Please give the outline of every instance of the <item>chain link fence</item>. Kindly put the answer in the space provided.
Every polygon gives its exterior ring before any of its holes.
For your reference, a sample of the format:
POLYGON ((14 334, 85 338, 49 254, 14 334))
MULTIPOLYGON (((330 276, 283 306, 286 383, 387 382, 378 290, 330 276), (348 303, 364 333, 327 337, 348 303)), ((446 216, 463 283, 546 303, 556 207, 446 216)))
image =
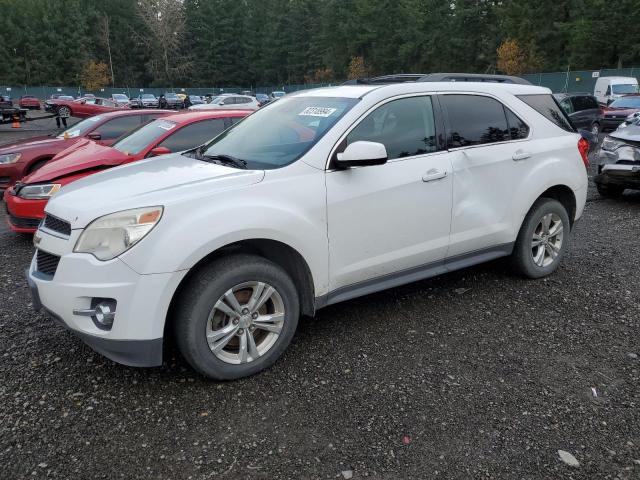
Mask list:
MULTIPOLYGON (((109 87, 90 92, 80 87, 26 86, 0 86, 0 94, 8 95, 15 99, 23 95, 33 95, 41 99, 48 99, 54 94, 69 95, 76 97, 89 93, 102 97, 109 97, 114 93, 122 93, 130 97, 135 97, 143 93, 150 93, 157 96, 163 93, 170 92, 204 96, 208 94, 217 95, 223 93, 241 93, 245 91, 268 94, 274 91, 284 91, 288 93, 307 89, 316 88, 340 84, 342 82, 328 83, 248 87, 188 87, 166 88, 154 87, 109 87)), ((595 83, 598 77, 616 76, 633 77, 640 79, 640 67, 619 69, 587 70, 578 70, 559 72, 526 74, 521 76, 533 84, 550 88, 554 92, 588 92, 593 93, 595 83)))

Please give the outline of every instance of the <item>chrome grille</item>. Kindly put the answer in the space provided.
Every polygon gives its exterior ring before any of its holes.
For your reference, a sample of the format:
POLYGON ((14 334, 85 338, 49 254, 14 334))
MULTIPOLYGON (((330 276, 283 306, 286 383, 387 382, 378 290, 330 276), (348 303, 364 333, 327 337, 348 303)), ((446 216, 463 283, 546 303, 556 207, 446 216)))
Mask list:
POLYGON ((36 270, 39 272, 52 277, 55 275, 59 261, 60 261, 60 257, 38 249, 36 259, 36 270))
POLYGON ((60 219, 54 216, 47 214, 44 221, 44 227, 51 230, 69 236, 71 233, 71 226, 69 222, 60 219))

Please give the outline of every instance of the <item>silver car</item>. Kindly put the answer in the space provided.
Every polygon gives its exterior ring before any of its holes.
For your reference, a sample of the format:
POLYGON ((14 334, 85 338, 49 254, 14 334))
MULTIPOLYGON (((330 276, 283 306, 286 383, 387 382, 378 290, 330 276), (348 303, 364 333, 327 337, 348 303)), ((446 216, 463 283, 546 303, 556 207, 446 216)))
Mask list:
POLYGON ((640 117, 636 117, 633 121, 625 124, 607 136, 603 141, 597 155, 597 172, 594 181, 600 194, 606 197, 618 197, 627 189, 640 189, 640 117))

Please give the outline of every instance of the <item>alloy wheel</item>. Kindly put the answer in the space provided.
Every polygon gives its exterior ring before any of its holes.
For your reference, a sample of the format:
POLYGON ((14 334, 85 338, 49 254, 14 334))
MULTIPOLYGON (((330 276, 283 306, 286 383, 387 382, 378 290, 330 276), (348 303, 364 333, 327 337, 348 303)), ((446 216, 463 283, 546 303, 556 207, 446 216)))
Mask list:
POLYGON ((555 262, 561 251, 564 234, 564 226, 560 216, 554 213, 546 213, 540 220, 534 231, 532 239, 532 257, 535 265, 539 267, 547 267, 555 262))
POLYGON ((266 283, 257 281, 251 281, 239 284, 231 288, 218 299, 208 317, 206 328, 206 338, 210 349, 217 358, 227 363, 234 364, 243 364, 254 361, 267 353, 275 344, 283 328, 285 317, 284 303, 281 296, 274 287, 266 283))

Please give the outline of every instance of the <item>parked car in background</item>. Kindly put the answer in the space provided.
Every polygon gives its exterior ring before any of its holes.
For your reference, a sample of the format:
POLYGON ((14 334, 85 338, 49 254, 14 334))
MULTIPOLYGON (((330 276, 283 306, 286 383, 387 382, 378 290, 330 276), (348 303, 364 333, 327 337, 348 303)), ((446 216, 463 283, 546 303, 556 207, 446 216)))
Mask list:
POLYGON ((164 98, 166 103, 166 108, 175 109, 180 109, 182 106, 183 102, 176 93, 172 92, 168 92, 164 94, 164 98))
POLYGON ((32 95, 22 95, 19 100, 19 104, 20 108, 33 109, 41 110, 41 105, 40 100, 36 97, 32 95))
POLYGON ((259 106, 261 107, 269 103, 270 99, 268 95, 263 93, 257 93, 255 97, 258 102, 259 106))
POLYGON ((272 91, 270 95, 271 100, 276 100, 276 99, 284 97, 286 94, 286 92, 282 91, 272 91))
POLYGON ((606 107, 603 107, 603 130, 615 130, 620 124, 624 123, 629 116, 634 114, 640 112, 640 94, 635 94, 622 97, 615 100, 606 107))
POLYGON ((51 100, 59 99, 66 100, 73 100, 75 99, 73 96, 65 94, 59 93, 54 93, 56 94, 52 94, 50 97, 51 100))
POLYGON ((617 99, 629 94, 635 94, 639 92, 638 80, 634 77, 599 77, 594 88, 594 95, 599 103, 602 105, 608 105, 617 99))
POLYGON ((253 97, 234 94, 225 94, 215 98, 208 104, 205 103, 189 107, 189 110, 204 110, 227 109, 257 110, 260 106, 257 100, 253 97))
POLYGON ((122 109, 128 108, 128 106, 119 104, 111 100, 105 98, 91 97, 84 97, 74 100, 66 100, 61 97, 57 99, 47 100, 45 104, 45 109, 55 112, 62 117, 72 117, 85 118, 102 113, 110 112, 122 109))
POLYGON ((598 192, 605 197, 618 197, 622 195, 625 189, 640 189, 640 118, 637 118, 623 129, 619 129, 604 138, 597 156, 597 173, 594 179, 598 192))
POLYGON ((205 102, 200 95, 189 95, 189 98, 192 106, 195 105, 200 105, 205 104, 205 102))
POLYGON ((0 95, 0 108, 5 108, 3 109, 9 108, 13 108, 13 103, 11 97, 7 95, 0 95))
POLYGON ((64 150, 77 146, 83 140, 92 140, 102 145, 110 145, 119 137, 137 128, 146 122, 172 112, 156 110, 121 110, 90 117, 79 122, 58 135, 53 135, 28 138, 0 145, 0 194, 25 176, 41 168, 56 155, 64 150))
POLYGON ((331 87, 292 94, 256 112, 199 149, 113 169, 63 188, 46 206, 46 218, 36 235, 37 248, 27 275, 34 300, 99 352, 121 363, 138 366, 162 365, 164 339, 170 335, 189 364, 201 374, 218 379, 234 379, 257 373, 273 364, 284 352, 295 333, 300 315, 312 315, 325 306, 508 255, 518 273, 531 279, 550 275, 558 268, 567 249, 573 224, 582 216, 587 194, 587 142, 577 133, 547 88, 515 84, 427 82, 388 85, 331 87))
MULTIPOLYGON (((120 139, 110 147, 93 142, 88 141, 72 149, 67 149, 56 156, 51 162, 24 178, 7 192, 5 196, 10 228, 18 232, 34 232, 39 222, 44 216, 44 209, 48 199, 64 186, 86 176, 117 166, 143 159, 194 148, 215 137, 235 122, 247 115, 247 111, 219 111, 217 112, 197 112, 173 114, 154 120, 120 139)), ((178 172, 181 166, 177 163, 178 172)))
POLYGON ((130 99, 130 108, 158 108, 159 104, 158 99, 155 95, 146 93, 148 94, 142 94, 134 98, 130 99))
POLYGON ((603 122, 603 113, 595 97, 586 93, 559 93, 561 94, 553 94, 576 128, 588 130, 595 136, 599 135, 603 122))
POLYGON ((128 97, 126 94, 122 93, 116 93, 112 94, 110 99, 114 102, 121 106, 130 106, 130 102, 128 97))

